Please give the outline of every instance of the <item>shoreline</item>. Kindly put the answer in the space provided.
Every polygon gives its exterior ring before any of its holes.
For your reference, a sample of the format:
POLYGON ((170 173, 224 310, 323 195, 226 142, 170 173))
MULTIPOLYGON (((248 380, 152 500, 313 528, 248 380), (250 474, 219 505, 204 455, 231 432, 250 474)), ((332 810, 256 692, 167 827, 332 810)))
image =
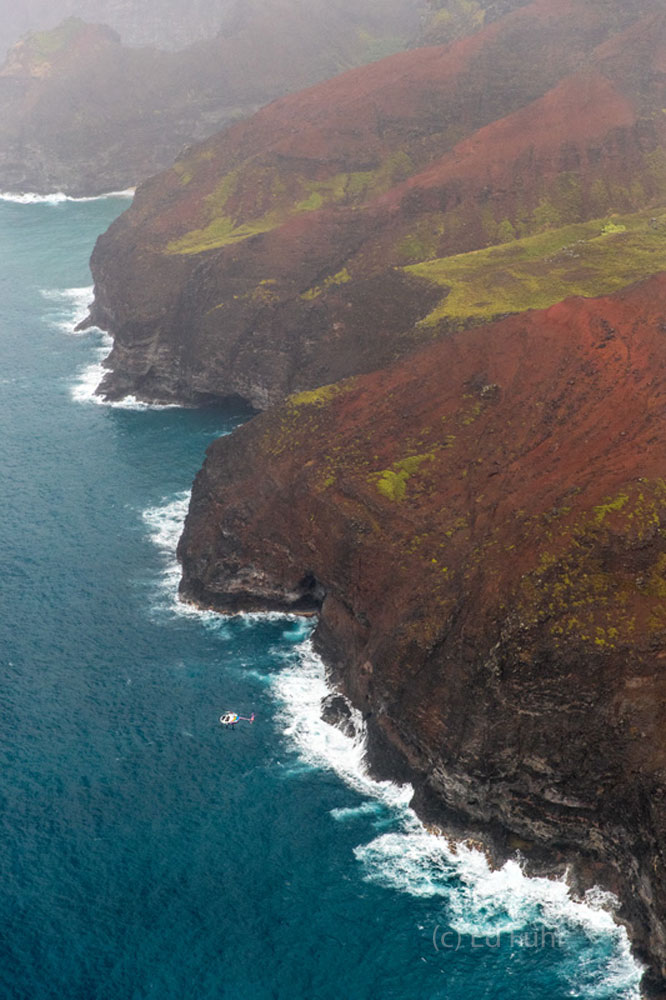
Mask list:
MULTIPOLYGON (((362 767, 365 780, 376 786, 375 796, 381 799, 381 786, 390 786, 397 791, 411 789, 405 807, 418 825, 416 832, 437 839, 445 853, 456 856, 462 851, 482 856, 490 874, 498 875, 514 865, 526 880, 549 883, 554 887, 565 886, 570 905, 608 914, 618 931, 626 935, 627 945, 640 976, 637 988, 641 1000, 663 1000, 664 994, 660 988, 650 983, 648 959, 635 944, 633 923, 620 913, 625 904, 618 892, 618 876, 611 866, 573 851, 563 851, 551 846, 523 841, 514 831, 498 822, 481 825, 447 807, 444 803, 424 794, 424 776, 412 767, 388 741, 374 721, 372 714, 364 714, 354 702, 331 662, 317 624, 310 637, 312 652, 322 663, 328 696, 342 696, 362 721, 362 767), (602 906, 591 906, 592 897, 601 897, 602 906)), ((321 622, 320 612, 287 610, 253 611, 229 610, 203 605, 179 595, 176 601, 193 614, 218 615, 222 618, 281 617, 321 622)), ((338 730, 350 746, 358 741, 346 734, 341 726, 326 721, 320 712, 321 723, 338 730)), ((329 760, 328 765, 346 782, 356 786, 329 760)))

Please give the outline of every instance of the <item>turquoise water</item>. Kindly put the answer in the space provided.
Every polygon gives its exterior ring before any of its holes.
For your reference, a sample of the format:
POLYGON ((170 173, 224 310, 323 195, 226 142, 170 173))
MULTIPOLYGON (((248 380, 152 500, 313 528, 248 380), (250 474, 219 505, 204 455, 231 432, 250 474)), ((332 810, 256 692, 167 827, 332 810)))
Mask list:
POLYGON ((406 807, 408 791, 375 785, 362 775, 361 749, 319 721, 317 707, 324 689, 321 666, 308 648, 307 625, 281 617, 225 619, 185 612, 176 602, 175 544, 191 481, 209 441, 244 419, 243 413, 99 406, 88 399, 104 339, 98 331, 75 336, 73 324, 89 297, 88 257, 97 236, 126 203, 113 199, 86 203, 0 204, 0 453, 3 480, 0 544, 2 576, 0 735, 0 998, 27 1000, 241 1000, 379 1000, 602 997, 635 997, 639 974, 620 932, 604 908, 574 906, 562 885, 523 878, 516 864, 491 874, 481 856, 462 849, 457 855, 422 829, 406 807), (257 713, 256 725, 225 732, 216 720, 224 709, 257 713))

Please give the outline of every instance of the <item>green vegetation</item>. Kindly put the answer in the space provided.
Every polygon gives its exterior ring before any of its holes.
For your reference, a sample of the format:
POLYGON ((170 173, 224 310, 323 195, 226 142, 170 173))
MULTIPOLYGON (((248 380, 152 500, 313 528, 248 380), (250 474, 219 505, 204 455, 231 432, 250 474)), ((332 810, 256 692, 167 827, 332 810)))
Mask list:
POLYGON ((329 384, 315 389, 294 394, 287 398, 287 404, 292 407, 309 406, 323 406, 337 396, 350 390, 353 386, 356 379, 352 377, 341 382, 329 384))
POLYGON ((369 480, 374 482, 378 491, 385 497, 392 501, 402 501, 406 493, 407 484, 411 476, 415 474, 424 462, 433 460, 434 453, 409 456, 394 463, 392 467, 377 473, 373 473, 369 480))
POLYGON ((192 169, 188 168, 183 162, 176 162, 173 167, 174 172, 178 174, 180 179, 180 183, 184 186, 188 185, 191 181, 193 177, 192 169))
POLYGON ((331 287, 342 285, 351 281, 352 279, 350 274, 346 267, 333 275, 327 277, 321 285, 314 287, 301 294, 301 298, 307 301, 313 300, 331 287))
POLYGON ((397 36, 376 37, 364 29, 358 29, 357 37, 362 49, 362 54, 359 61, 361 65, 376 61, 394 54, 407 48, 409 44, 409 39, 397 36))
POLYGON ((433 326, 444 320, 460 325, 471 319, 486 320, 507 313, 546 308, 570 295, 593 296, 608 294, 666 268, 666 214, 663 207, 626 216, 601 219, 557 228, 490 248, 407 266, 405 271, 446 289, 447 295, 420 325, 433 326))
POLYGON ((272 213, 250 223, 246 223, 236 226, 232 220, 225 216, 216 219, 204 228, 192 231, 179 239, 167 244, 167 254, 196 254, 244 240, 256 235, 267 232, 279 225, 279 220, 272 213))
POLYGON ((624 493, 613 499, 606 500, 604 504, 595 507, 593 511, 595 523, 599 525, 603 524, 606 518, 612 513, 622 511, 629 501, 629 496, 624 493))
POLYGON ((522 581, 523 601, 521 612, 530 621, 546 628, 556 643, 572 640, 587 643, 596 650, 607 651, 632 641, 639 615, 651 631, 664 631, 666 627, 661 602, 666 595, 666 556, 657 545, 645 549, 645 540, 656 538, 666 507, 666 482, 659 479, 629 484, 622 492, 570 521, 568 507, 558 511, 562 519, 559 525, 556 518, 542 517, 534 529, 545 543, 536 570, 522 581), (640 551, 644 553, 640 574, 633 569, 627 553, 640 551))
POLYGON ((471 0, 431 0, 431 6, 435 8, 435 12, 430 16, 428 28, 429 37, 440 42, 448 42, 460 39, 484 26, 485 18, 485 10, 481 3, 471 0))
MULTIPOLYGON (((167 254, 196 254, 235 243, 276 228, 296 214, 316 211, 331 204, 360 205, 368 198, 382 193, 409 175, 416 168, 408 155, 399 151, 386 158, 375 170, 338 173, 324 180, 293 176, 283 179, 276 168, 257 166, 234 170, 225 176, 205 201, 208 223, 170 242, 166 248, 167 254)), ((197 163, 192 159, 184 159, 173 167, 183 185, 189 184, 196 175, 197 163)))

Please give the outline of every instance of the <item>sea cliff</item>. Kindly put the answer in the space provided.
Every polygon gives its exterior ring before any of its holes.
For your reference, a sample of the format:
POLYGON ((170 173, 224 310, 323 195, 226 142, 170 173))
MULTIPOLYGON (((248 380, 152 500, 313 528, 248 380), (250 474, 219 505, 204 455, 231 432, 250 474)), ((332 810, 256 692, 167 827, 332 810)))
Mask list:
POLYGON ((575 299, 457 335, 383 371, 294 396, 213 445, 197 478, 180 548, 183 598, 225 612, 265 609, 321 613, 315 636, 334 681, 368 720, 370 757, 381 773, 411 777, 420 813, 450 829, 485 833, 501 856, 516 850, 552 865, 573 861, 583 882, 599 881, 619 893, 638 955, 648 963, 646 989, 662 996, 666 979, 666 891, 663 843, 666 826, 665 684, 666 636, 666 439, 666 277, 662 275, 607 299, 575 299))

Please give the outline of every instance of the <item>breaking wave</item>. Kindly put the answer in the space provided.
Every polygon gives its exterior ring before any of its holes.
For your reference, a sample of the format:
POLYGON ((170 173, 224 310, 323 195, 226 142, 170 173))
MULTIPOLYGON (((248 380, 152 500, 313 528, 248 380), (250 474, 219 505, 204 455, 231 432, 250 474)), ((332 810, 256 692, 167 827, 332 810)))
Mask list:
POLYGON ((121 409, 141 411, 152 409, 158 410, 179 408, 178 404, 159 404, 142 402, 132 395, 119 400, 108 401, 98 394, 97 390, 107 371, 104 361, 112 349, 113 341, 108 334, 96 327, 89 327, 82 331, 76 329, 87 316, 93 301, 93 286, 65 289, 43 289, 41 293, 48 304, 45 319, 58 330, 69 335, 84 335, 90 338, 94 343, 95 360, 79 371, 70 390, 72 399, 79 403, 89 403, 121 409))
POLYGON ((57 289, 43 289, 41 293, 48 305, 45 319, 56 328, 67 334, 74 334, 79 332, 75 329, 86 317, 93 300, 93 285, 79 288, 57 289))
POLYGON ((68 202, 84 203, 105 200, 114 198, 131 200, 134 196, 136 190, 132 188, 121 191, 115 191, 96 196, 76 197, 67 195, 61 191, 48 194, 40 194, 31 192, 23 193, 0 192, 0 201, 26 205, 42 204, 55 206, 68 202))
POLYGON ((569 943, 570 961, 565 958, 563 970, 572 996, 638 1000, 642 969, 633 957, 626 931, 613 918, 618 902, 611 894, 595 888, 581 902, 573 899, 565 880, 527 877, 517 861, 510 861, 497 870, 492 868, 483 852, 463 844, 452 845, 446 838, 427 830, 409 805, 412 788, 373 780, 365 765, 365 738, 359 716, 354 720, 361 735, 354 741, 321 720, 321 701, 329 692, 324 665, 307 639, 273 680, 274 692, 280 703, 285 735, 308 766, 331 768, 365 799, 357 808, 332 810, 332 817, 339 822, 361 817, 376 818, 381 809, 390 816, 390 830, 357 847, 354 852, 367 881, 414 896, 428 898, 444 907, 448 926, 460 936, 510 934, 517 942, 525 928, 555 929, 564 955, 569 943))

